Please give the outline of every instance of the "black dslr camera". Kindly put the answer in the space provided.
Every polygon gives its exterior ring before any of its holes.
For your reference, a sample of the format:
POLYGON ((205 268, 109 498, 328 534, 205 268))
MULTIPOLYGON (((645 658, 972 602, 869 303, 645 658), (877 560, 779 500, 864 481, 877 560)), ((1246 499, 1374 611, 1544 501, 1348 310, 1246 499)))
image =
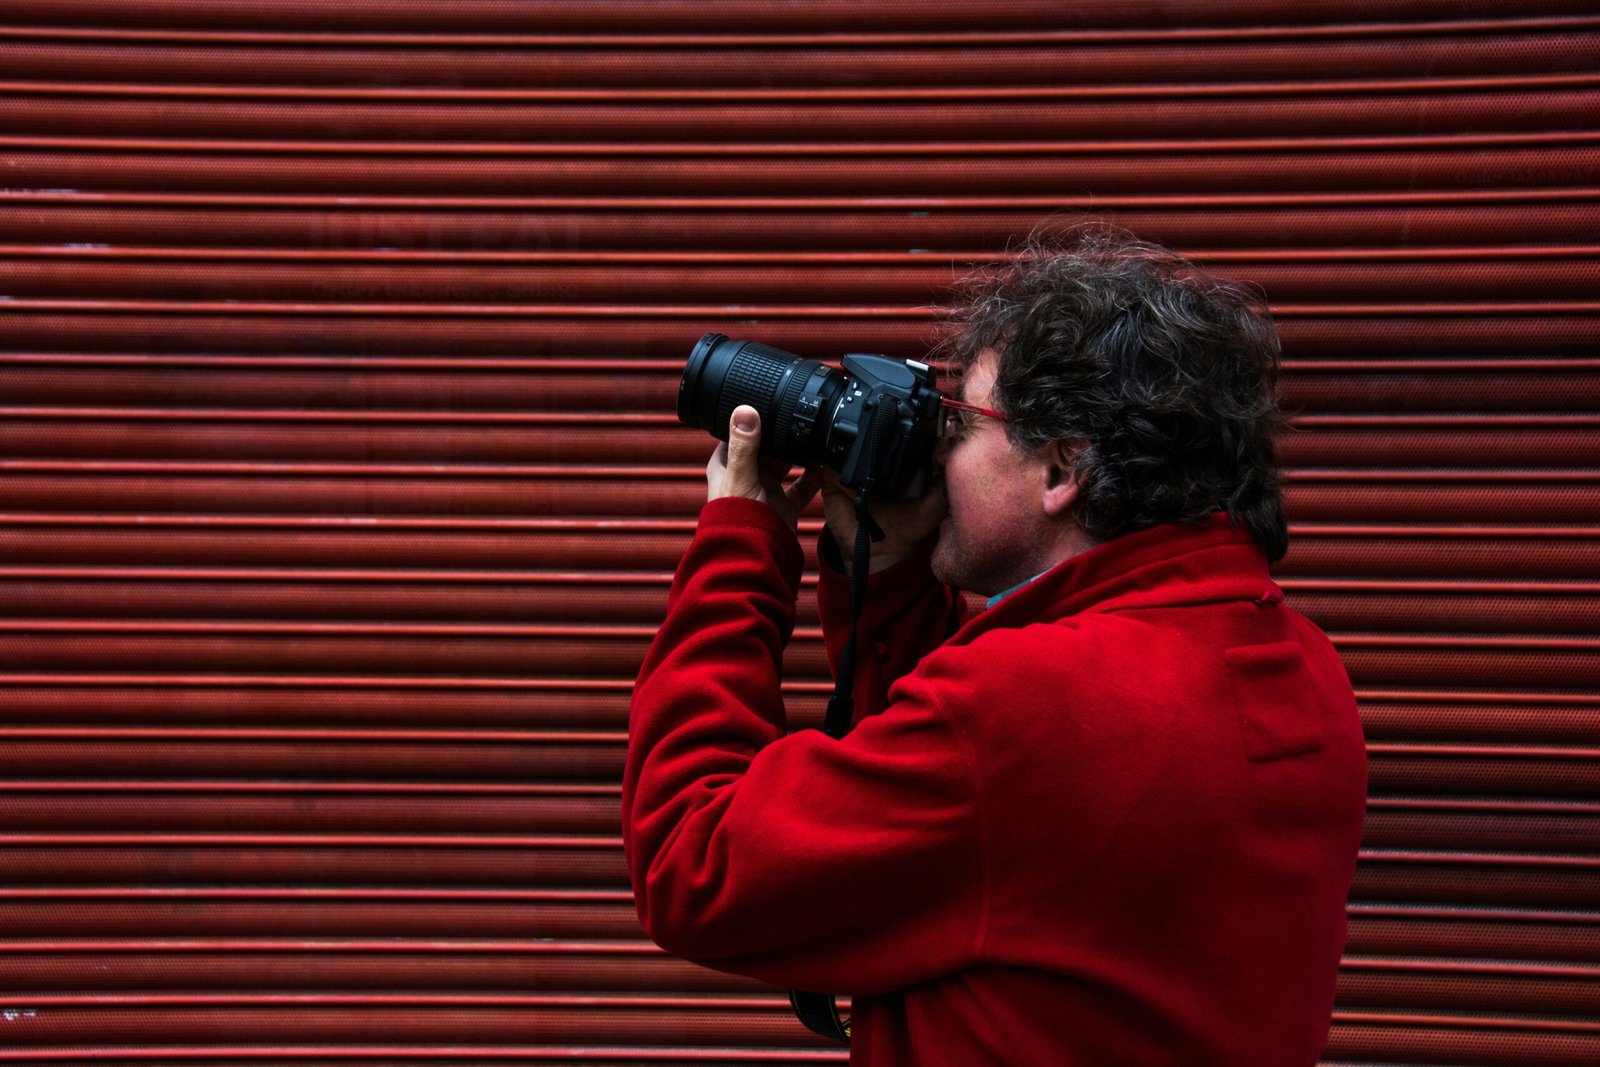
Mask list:
POLYGON ((744 403, 756 408, 762 419, 761 453, 802 466, 821 465, 836 471, 842 485, 876 498, 913 498, 929 488, 942 396, 933 385, 933 370, 922 363, 866 354, 844 354, 839 370, 758 342, 733 340, 710 332, 698 340, 688 360, 680 384, 677 411, 680 421, 726 441, 732 409, 744 403))

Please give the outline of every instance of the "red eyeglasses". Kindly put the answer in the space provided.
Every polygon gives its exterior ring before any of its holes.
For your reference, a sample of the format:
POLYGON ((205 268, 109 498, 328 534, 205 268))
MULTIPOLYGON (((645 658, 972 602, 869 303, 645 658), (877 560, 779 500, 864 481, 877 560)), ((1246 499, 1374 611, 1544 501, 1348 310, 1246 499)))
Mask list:
POLYGON ((939 436, 945 438, 957 436, 965 427, 960 416, 964 413, 978 415, 996 419, 1002 422, 1010 422, 1009 416, 994 410, 942 396, 939 403, 945 410, 938 424, 939 436))

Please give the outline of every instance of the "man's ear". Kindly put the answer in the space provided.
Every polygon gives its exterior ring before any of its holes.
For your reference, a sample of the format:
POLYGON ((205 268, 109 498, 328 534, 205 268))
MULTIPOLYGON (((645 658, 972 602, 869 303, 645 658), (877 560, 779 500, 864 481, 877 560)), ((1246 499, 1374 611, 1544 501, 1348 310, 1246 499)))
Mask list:
POLYGON ((1080 487, 1077 465, 1077 457, 1084 443, 1075 440, 1053 442, 1045 447, 1041 455, 1043 484, 1042 505, 1045 513, 1054 519, 1066 515, 1079 497, 1080 487))

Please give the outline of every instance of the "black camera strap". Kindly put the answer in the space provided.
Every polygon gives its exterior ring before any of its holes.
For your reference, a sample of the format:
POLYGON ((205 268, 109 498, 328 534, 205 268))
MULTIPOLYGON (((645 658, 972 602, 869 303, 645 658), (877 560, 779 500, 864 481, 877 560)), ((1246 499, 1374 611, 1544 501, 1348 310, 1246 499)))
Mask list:
POLYGON ((855 498, 858 527, 853 549, 851 568, 851 626, 837 668, 834 691, 828 700, 823 729, 831 737, 841 739, 850 731, 854 716, 853 686, 856 663, 859 623, 864 607, 867 578, 870 567, 870 547, 872 540, 883 540, 883 533, 868 511, 869 495, 863 492, 855 498))
MULTIPOLYGON (((867 495, 862 493, 856 499, 858 524, 851 567, 851 627, 839 659, 834 691, 828 700, 823 727, 824 732, 836 739, 842 738, 852 729, 854 712, 853 689, 859 621, 863 610, 870 558, 870 546, 874 531, 881 540, 882 533, 867 513, 867 495)), ((833 994, 795 990, 790 990, 790 1001, 797 1018, 812 1032, 846 1046, 850 1045, 851 1021, 841 1016, 833 994)))
POLYGON ((829 994, 790 990, 790 1004, 798 1019, 812 1032, 846 1046, 850 1044, 851 1024, 849 1019, 842 1018, 833 995, 829 994))
MULTIPOLYGON (((864 608, 872 542, 883 540, 885 535, 870 513, 873 480, 869 480, 854 499, 857 524, 850 571, 851 585, 851 622, 845 645, 840 654, 833 692, 827 703, 823 729, 831 738, 842 739, 853 727, 854 711, 853 690, 860 622, 864 608)), ((851 1021, 841 1017, 833 994, 790 990, 790 1000, 797 1017, 812 1032, 846 1046, 850 1045, 851 1021)), ((897 419, 898 402, 892 397, 882 397, 869 427, 867 465, 868 471, 876 471, 876 460, 885 438, 897 419)))

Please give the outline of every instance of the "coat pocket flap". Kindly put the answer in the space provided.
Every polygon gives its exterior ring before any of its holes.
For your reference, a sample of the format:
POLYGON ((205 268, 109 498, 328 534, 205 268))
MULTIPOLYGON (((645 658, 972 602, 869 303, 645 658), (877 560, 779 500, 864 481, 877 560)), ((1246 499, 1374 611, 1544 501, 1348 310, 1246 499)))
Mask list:
POLYGON ((1316 687, 1315 679, 1305 662, 1303 649, 1296 641, 1228 648, 1225 654, 1235 710, 1241 727, 1247 760, 1260 762, 1316 752, 1323 748, 1322 698, 1316 687))

